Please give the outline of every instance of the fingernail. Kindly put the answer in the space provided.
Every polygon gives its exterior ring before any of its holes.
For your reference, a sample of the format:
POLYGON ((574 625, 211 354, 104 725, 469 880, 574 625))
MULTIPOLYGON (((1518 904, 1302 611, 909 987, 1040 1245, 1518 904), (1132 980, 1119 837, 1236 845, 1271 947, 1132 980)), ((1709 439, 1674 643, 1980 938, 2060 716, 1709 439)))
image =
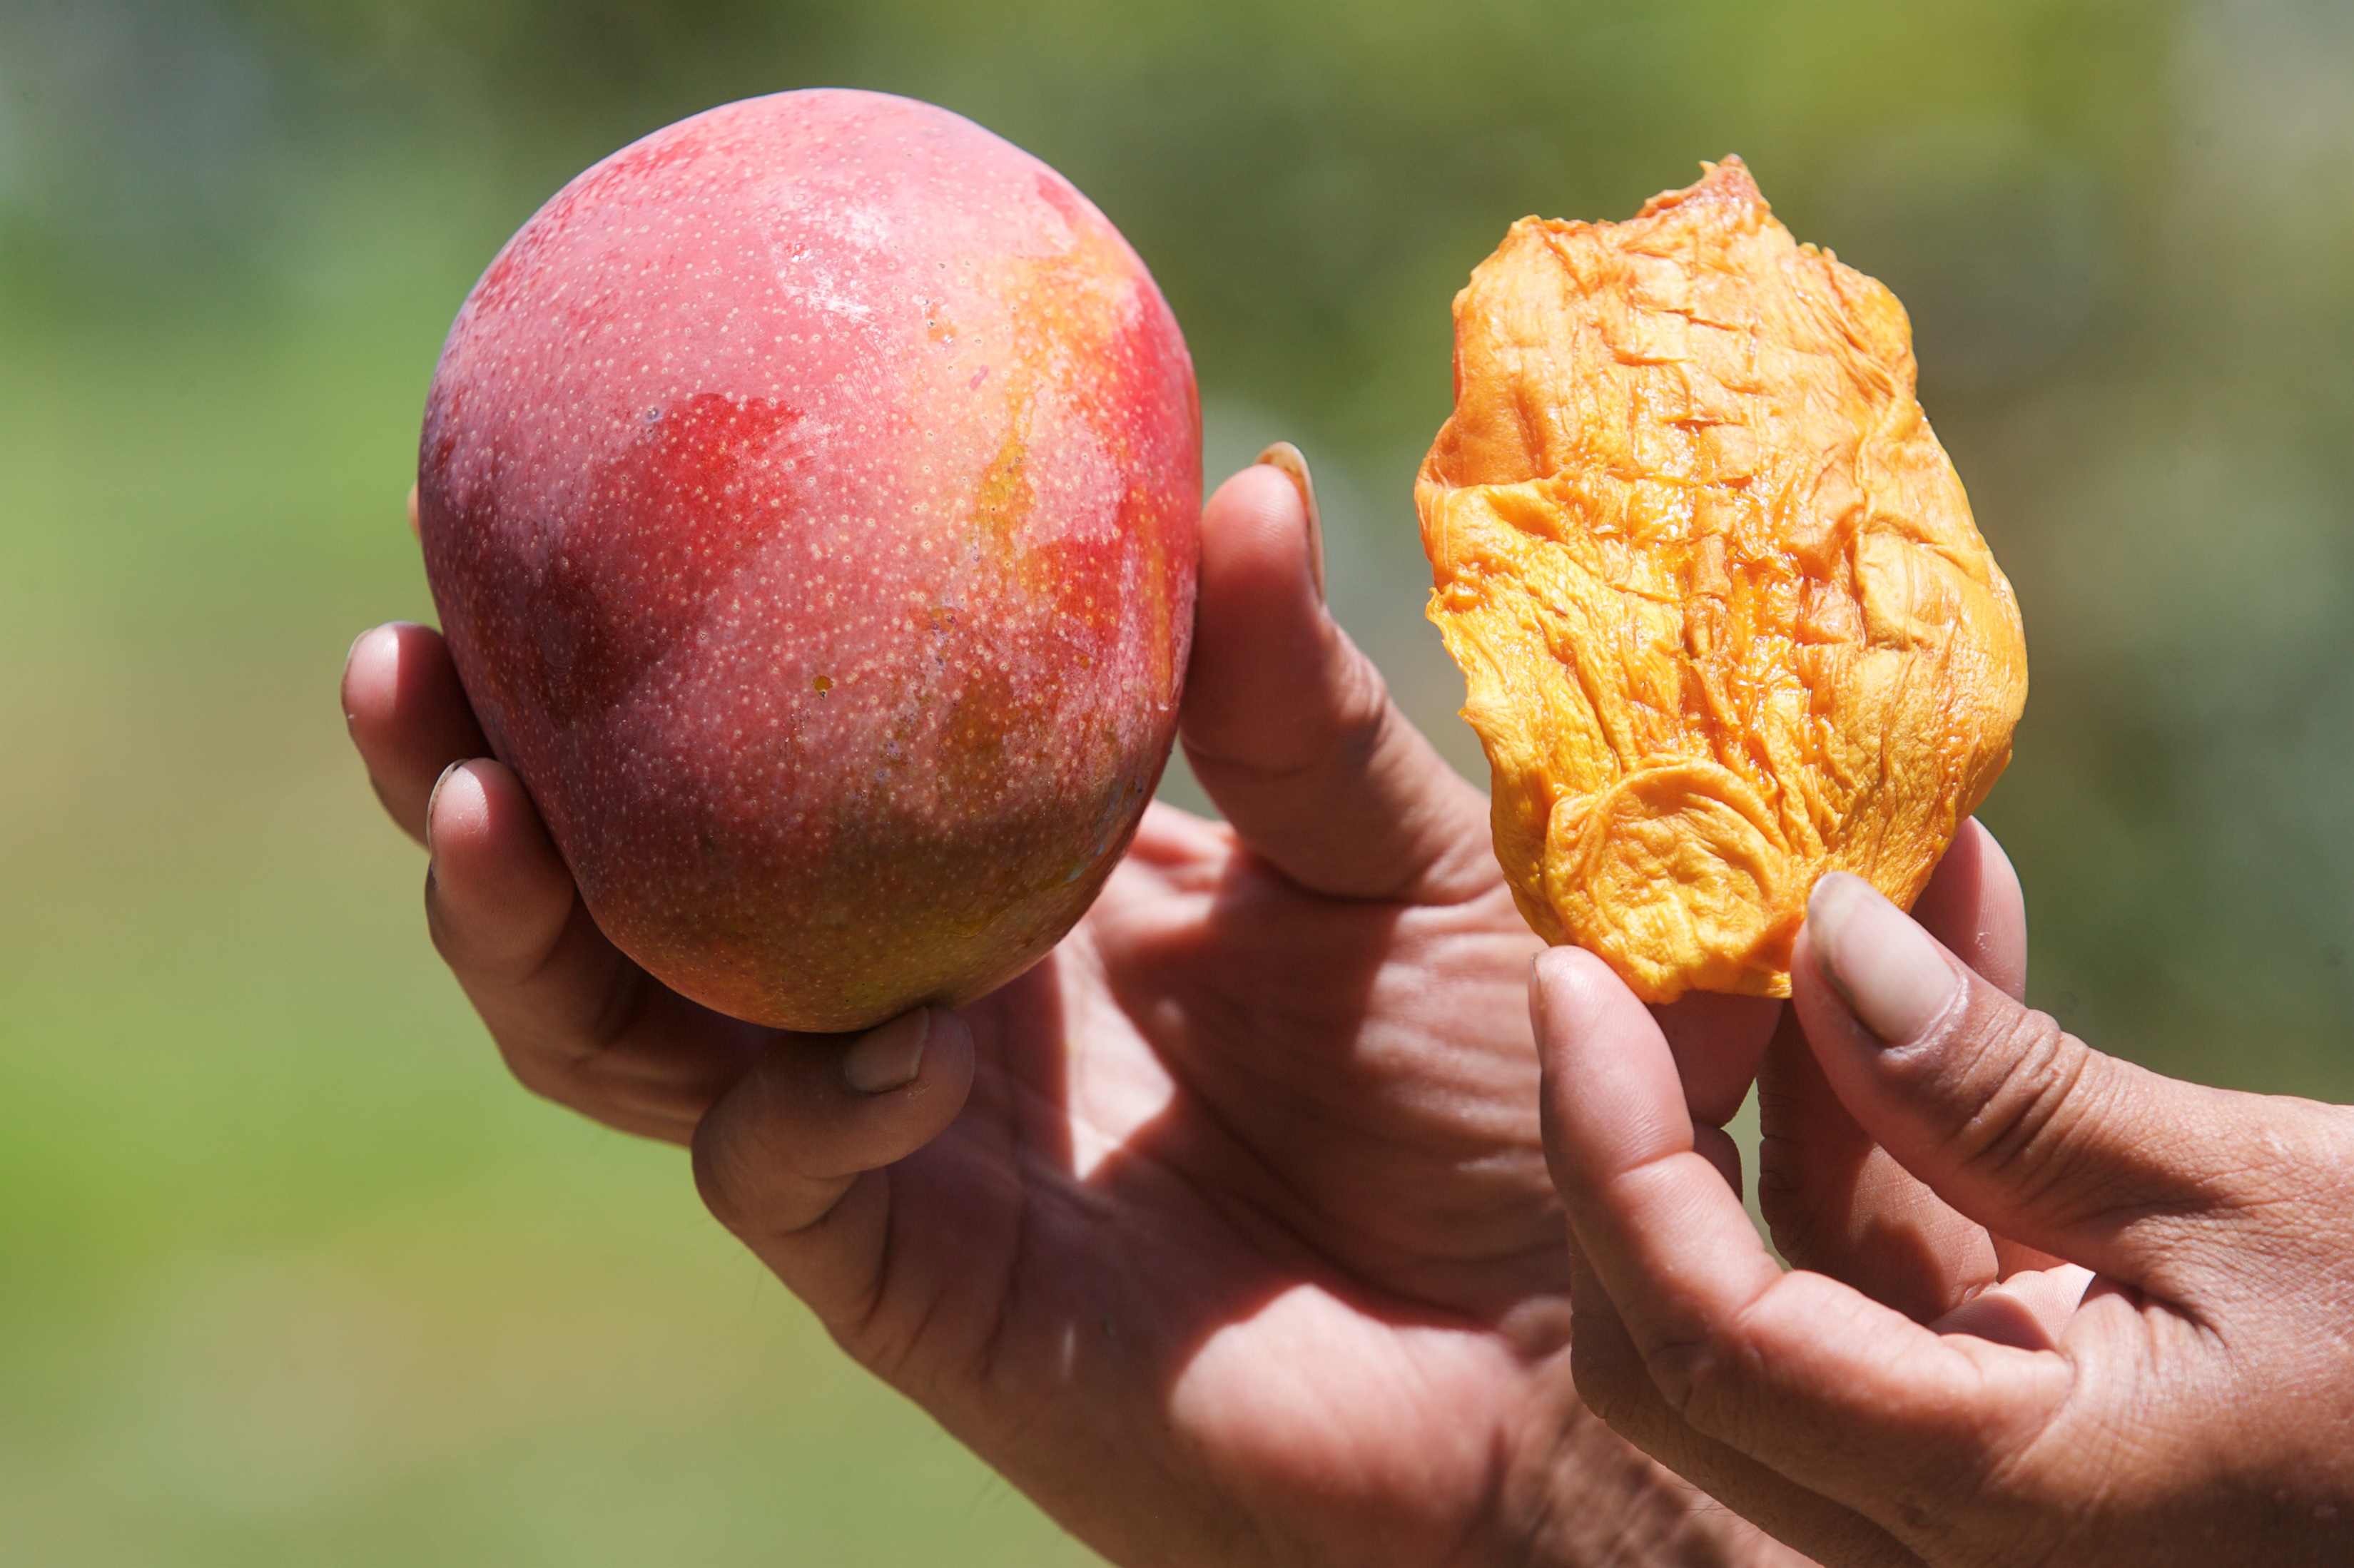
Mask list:
POLYGON ((356 634, 348 647, 339 679, 339 705, 343 709, 347 727, 355 722, 357 715, 348 702, 352 662, 360 645, 376 628, 367 628, 356 634))
POLYGON ((419 484, 413 482, 407 499, 407 515, 413 536, 421 536, 421 531, 419 484))
POLYGON ((912 1083, 919 1073, 930 1031, 931 1009, 919 1007, 868 1032, 847 1050, 843 1061, 843 1075, 853 1088, 864 1094, 879 1095, 912 1083))
POLYGON ((1819 968, 1864 1026, 1885 1044, 1903 1044, 1918 1038, 1948 1010, 1960 985, 1958 978, 1936 943, 1863 879, 1847 873, 1832 873, 1817 882, 1808 900, 1807 927, 1819 968))
POLYGON ((465 759, 461 759, 448 764, 439 776, 429 796, 425 815, 426 842, 429 855, 433 852, 433 827, 439 798, 453 775, 465 766, 465 759))
POLYGON ((1324 547, 1320 524, 1320 514, 1309 465, 1299 449, 1286 440, 1267 446, 1255 461, 1258 464, 1275 467, 1290 478, 1299 495, 1305 512, 1310 570, 1320 603, 1326 598, 1324 547))

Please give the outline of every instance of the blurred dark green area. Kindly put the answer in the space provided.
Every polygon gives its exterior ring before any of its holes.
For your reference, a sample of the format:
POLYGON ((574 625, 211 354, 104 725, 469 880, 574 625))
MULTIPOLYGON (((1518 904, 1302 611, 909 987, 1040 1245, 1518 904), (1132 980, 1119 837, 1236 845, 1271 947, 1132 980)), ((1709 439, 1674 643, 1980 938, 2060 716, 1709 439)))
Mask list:
POLYGON ((571 173, 635 135, 726 98, 820 82, 885 89, 945 102, 1055 163, 1124 227, 1175 303, 1197 355, 1214 471, 1285 436, 1312 455, 1327 505, 1334 602, 1424 726, 1476 775, 1456 677, 1426 624, 1407 481, 1448 403, 1448 299, 1522 214, 1612 217, 1738 151, 1793 229, 1891 283, 1914 314, 1925 402, 2026 608, 2034 685, 2014 765, 1984 812, 2018 860, 2031 902, 2036 1001, 2103 1046, 2210 1083, 2354 1099, 2354 9, 2334 0, 1766 0, 1260 4, 531 0, 0 0, 0 1563, 1072 1563, 1087 1560, 920 1417, 858 1375, 697 1210, 680 1158, 581 1126, 514 1089, 430 955, 417 912, 418 854, 379 819, 339 733, 334 676, 354 630, 431 609, 400 514, 422 395, 449 316, 499 241, 571 173))

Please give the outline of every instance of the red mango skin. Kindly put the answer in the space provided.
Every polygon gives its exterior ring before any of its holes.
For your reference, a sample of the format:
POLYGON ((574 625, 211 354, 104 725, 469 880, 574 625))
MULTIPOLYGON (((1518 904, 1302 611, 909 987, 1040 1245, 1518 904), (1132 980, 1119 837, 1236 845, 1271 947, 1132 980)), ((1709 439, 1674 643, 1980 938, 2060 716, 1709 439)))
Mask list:
POLYGON ((451 328, 429 395, 419 458, 420 537, 436 603, 464 686, 498 756, 524 779, 601 929, 659 980, 717 1010, 773 1027, 859 1030, 920 1003, 960 1003, 996 988, 1043 957, 1086 909, 1124 850, 1171 749, 1193 619, 1201 487, 1199 401, 1182 335, 1144 266, 1105 217, 1047 165, 948 111, 885 95, 824 89, 730 103, 653 133, 578 176, 515 235, 478 283, 451 328))

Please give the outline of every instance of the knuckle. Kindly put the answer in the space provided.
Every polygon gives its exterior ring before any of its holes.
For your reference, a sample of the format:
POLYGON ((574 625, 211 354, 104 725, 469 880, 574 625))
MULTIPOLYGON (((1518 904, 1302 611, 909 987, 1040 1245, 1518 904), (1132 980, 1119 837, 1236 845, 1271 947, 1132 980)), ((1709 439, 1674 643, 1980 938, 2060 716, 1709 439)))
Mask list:
POLYGON ((1942 1096, 1954 1113, 1947 1150, 1959 1169, 2000 1181, 2025 1200, 2032 1201, 2058 1178, 2077 1129, 2099 1108, 2092 1103, 2099 1094, 2090 1050, 2064 1033, 2048 1014, 2023 1011, 1997 1036, 1966 1048, 1939 1051, 1956 1077, 1942 1096))
POLYGON ((740 1155, 733 1148, 721 1118, 706 1117, 690 1143, 691 1171, 698 1195, 713 1216, 728 1231, 742 1236, 751 1223, 751 1207, 740 1155))
POLYGON ((542 1054, 502 1039, 497 1042, 501 1055, 512 1076, 525 1089, 541 1097, 560 1103, 567 1103, 567 1091, 572 1086, 570 1075, 562 1064, 550 1060, 542 1054))
POLYGON ((1846 1263, 1845 1248, 1836 1244, 1845 1239, 1825 1223, 1819 1206, 1796 1213, 1789 1205, 1762 1202, 1760 1208, 1766 1221, 1768 1235, 1774 1249, 1793 1267, 1812 1269, 1837 1277, 1839 1269, 1846 1263))
MULTIPOLYGON (((647 972, 635 963, 620 958, 617 949, 606 948, 599 956, 604 959, 602 983, 587 988, 595 1000, 585 1014, 574 1052, 575 1058, 583 1062, 607 1055, 639 1031, 656 995, 647 972)), ((555 956, 551 952, 534 971, 543 971, 555 956)))
POLYGON ((601 1122, 610 1122, 611 1113, 571 1063, 529 1045, 499 1039, 498 1046, 503 1061, 516 1082, 535 1097, 601 1122))
POLYGON ((1823 1256, 1821 1206, 1800 1202, 1786 1180, 1769 1183, 1761 1178, 1758 1186, 1758 1202, 1773 1245, 1782 1257, 1797 1267, 1812 1266, 1807 1260, 1823 1256))
POLYGON ((2354 1208, 2354 1107, 2328 1105, 2313 1107, 2317 1153, 2303 1175, 2327 1195, 2332 1213, 2343 1214, 2354 1208))
POLYGON ((1659 1397, 1641 1362, 1632 1358, 1589 1350, 1584 1339, 1575 1339, 1572 1345, 1572 1376, 1581 1401, 1591 1413, 1615 1430, 1628 1436, 1647 1424, 1659 1406, 1659 1397))
POLYGON ((1383 749, 1398 718, 1383 673, 1336 628, 1332 628, 1321 687, 1297 717, 1300 720, 1280 744, 1257 759, 1257 771, 1273 776, 1291 775, 1341 765, 1352 770, 1362 769, 1383 749))
POLYGON ((1683 1423, 1708 1434, 1726 1437, 1733 1432, 1742 1379, 1717 1345, 1707 1338, 1659 1344, 1644 1351, 1643 1366, 1665 1409, 1683 1423))
POLYGON ((594 925, 584 903, 569 882, 535 890, 521 899, 485 895, 483 888, 472 885, 472 874, 460 876, 454 887, 435 863, 428 867, 424 898, 429 935, 436 950, 448 967, 469 980, 506 988, 525 984, 546 969, 581 924, 594 925))
POLYGON ((1394 721, 1395 712, 1386 680, 1373 662, 1342 636, 1340 656, 1342 667, 1337 683, 1333 718, 1339 734, 1370 748, 1394 721))
POLYGON ((806 1121, 794 1114, 790 1088, 758 1069, 700 1118, 691 1141, 693 1176, 702 1200, 724 1226, 755 1246, 799 1234, 822 1218, 847 1181, 813 1171, 808 1135, 806 1121))
POLYGON ((2190 1206, 2212 1227, 2228 1227, 2242 1274, 2293 1290, 2317 1262, 2339 1274, 2354 1245, 2354 1114, 2346 1107, 2284 1098, 2253 1098, 2215 1090, 2213 1107, 2235 1159, 2227 1166, 2216 1161, 2202 1170, 2190 1206))
POLYGON ((1320 712, 1293 736, 1289 763, 1268 771, 1293 773, 1338 766, 1352 775, 1367 770, 1389 740, 1399 716, 1390 700, 1385 680, 1366 658, 1344 641, 1339 654, 1339 666, 1320 712))
POLYGON ((1793 1139, 1768 1135, 1761 1143, 1759 1170, 1755 1186, 1757 1202, 1773 1243, 1783 1257, 1798 1267, 1810 1267, 1837 1249, 1828 1245, 1837 1239, 1838 1229, 1826 1211, 1825 1193, 1808 1181, 1792 1149, 1793 1139))
POLYGON ((528 972, 527 967, 504 949, 514 946, 514 934, 482 919, 478 915, 455 906, 449 888, 437 873, 429 872, 426 898, 428 932, 436 951, 448 968, 464 979, 499 985, 512 985, 528 972))

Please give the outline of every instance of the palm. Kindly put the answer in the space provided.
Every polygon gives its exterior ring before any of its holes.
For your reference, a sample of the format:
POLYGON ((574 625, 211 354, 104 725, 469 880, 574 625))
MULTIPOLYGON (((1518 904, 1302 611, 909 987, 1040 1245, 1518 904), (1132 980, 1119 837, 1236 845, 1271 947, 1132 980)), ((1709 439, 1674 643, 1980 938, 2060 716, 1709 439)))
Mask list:
POLYGON ((1526 966, 1538 947, 1491 868, 1485 890, 1441 906, 1316 895, 1237 844, 1231 830, 1156 810, 1119 875, 1077 936, 1091 962, 1073 952, 1069 967, 1121 1022, 1102 1033, 1108 1082, 1100 1109, 1087 1083, 1079 1113, 1103 1135, 1257 1213, 1354 1277, 1403 1295, 1459 1310, 1484 1311, 1563 1281, 1557 1201, 1545 1176, 1533 1097, 1538 1074, 1526 1009, 1526 966), (1118 1075, 1134 1077, 1148 1054, 1152 1072, 1167 1074, 1174 1095, 1149 1123, 1118 1100, 1118 1075))
POLYGON ((885 1289, 859 1323, 836 1325, 851 1350, 920 1398, 973 1446, 1123 1560, 1151 1561, 1153 1550, 1100 1504, 1131 1490, 1105 1483, 1104 1465, 1206 1494, 1247 1472, 1262 1499, 1250 1522, 1279 1558, 1436 1563, 1452 1544, 1500 1526, 1476 1516, 1497 1495, 1511 1431, 1529 1412, 1543 1329, 1503 1333, 1508 1310, 1566 1295, 1559 1219, 1538 1146, 1524 977, 1533 941, 1501 894, 1442 909, 1319 899, 1237 848, 1227 830, 1161 809, 1085 925, 1025 980, 970 1011, 980 1063, 970 1102, 945 1136, 894 1169, 885 1289))

